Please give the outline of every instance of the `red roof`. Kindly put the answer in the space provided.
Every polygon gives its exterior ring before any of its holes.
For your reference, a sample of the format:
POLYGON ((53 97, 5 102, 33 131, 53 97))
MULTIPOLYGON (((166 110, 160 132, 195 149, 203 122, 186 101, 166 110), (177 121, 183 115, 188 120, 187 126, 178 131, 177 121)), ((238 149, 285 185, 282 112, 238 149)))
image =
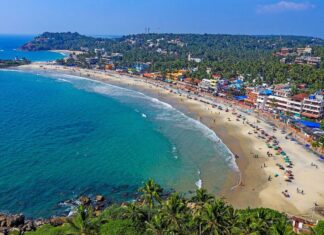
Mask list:
POLYGON ((319 118, 319 115, 307 113, 305 112, 303 112, 302 115, 303 116, 310 118, 319 118))
POLYGON ((295 95, 291 97, 292 100, 301 101, 305 100, 303 99, 309 96, 307 95, 309 94, 304 93, 300 93, 300 94, 295 95))
POLYGON ((201 81, 202 80, 196 79, 194 79, 194 83, 198 85, 201 81))
POLYGON ((191 83, 193 79, 191 78, 186 78, 185 77, 184 82, 191 83))
POLYGON ((221 75, 219 74, 213 74, 213 76, 212 74, 213 78, 221 78, 221 75))

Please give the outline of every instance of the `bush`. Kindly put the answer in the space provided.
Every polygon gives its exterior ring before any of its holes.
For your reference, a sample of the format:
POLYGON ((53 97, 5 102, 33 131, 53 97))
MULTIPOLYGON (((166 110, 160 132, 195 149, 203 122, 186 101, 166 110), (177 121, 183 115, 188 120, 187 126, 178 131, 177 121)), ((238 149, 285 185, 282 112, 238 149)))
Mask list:
POLYGON ((68 224, 64 224, 64 225, 57 227, 56 227, 49 225, 44 225, 39 228, 35 231, 31 232, 27 232, 26 235, 65 235, 72 234, 71 229, 71 228, 68 224))
POLYGON ((112 220, 108 222, 108 223, 101 226, 100 234, 105 235, 130 235, 143 234, 139 232, 138 232, 136 228, 134 227, 132 222, 129 220, 112 220))

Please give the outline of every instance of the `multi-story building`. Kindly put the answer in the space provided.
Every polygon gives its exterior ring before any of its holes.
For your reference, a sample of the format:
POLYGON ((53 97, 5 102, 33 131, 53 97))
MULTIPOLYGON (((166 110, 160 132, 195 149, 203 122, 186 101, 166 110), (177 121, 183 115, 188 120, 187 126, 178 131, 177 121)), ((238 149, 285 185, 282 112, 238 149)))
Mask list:
POLYGON ((202 79, 201 83, 199 85, 200 90, 204 91, 208 91, 211 83, 209 79, 202 79))
POLYGON ((324 118, 324 99, 322 94, 318 94, 316 95, 312 95, 307 98, 304 99, 303 104, 302 116, 304 116, 308 118, 312 118, 319 119, 324 118))
POLYGON ((257 106, 258 92, 253 88, 246 88, 246 92, 247 98, 244 99, 244 103, 250 106, 255 107, 257 106))
POLYGON ((216 90, 217 86, 217 80, 215 79, 210 79, 210 87, 212 90, 216 90))
MULTIPOLYGON (((274 95, 271 95, 266 98, 265 104, 265 108, 270 109, 274 109, 278 110, 282 112, 286 112, 294 114, 298 114, 305 117, 309 118, 318 119, 324 118, 324 99, 322 94, 313 95, 309 96, 306 94, 299 94, 290 98, 286 97, 282 97, 274 95)), ((261 104, 261 99, 260 102, 261 104)))
POLYGON ((283 112, 287 112, 295 114, 301 114, 302 108, 302 101, 298 100, 300 99, 295 99, 286 97, 282 97, 274 95, 271 95, 267 98, 265 106, 268 109, 275 109, 283 112))
POLYGON ((203 79, 199 84, 199 88, 203 91, 216 91, 217 89, 217 80, 215 79, 203 79))

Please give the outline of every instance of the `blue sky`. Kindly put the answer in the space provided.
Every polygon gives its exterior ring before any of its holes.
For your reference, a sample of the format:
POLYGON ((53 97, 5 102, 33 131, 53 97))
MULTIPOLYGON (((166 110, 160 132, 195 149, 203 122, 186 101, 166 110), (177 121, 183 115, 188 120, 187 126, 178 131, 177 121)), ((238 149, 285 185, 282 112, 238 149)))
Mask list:
POLYGON ((193 0, 0 0, 0 34, 39 34, 45 31, 74 31, 90 35, 120 35, 144 32, 145 27, 150 27, 151 32, 196 33, 260 34, 302 35, 317 36, 324 38, 324 0, 193 0))

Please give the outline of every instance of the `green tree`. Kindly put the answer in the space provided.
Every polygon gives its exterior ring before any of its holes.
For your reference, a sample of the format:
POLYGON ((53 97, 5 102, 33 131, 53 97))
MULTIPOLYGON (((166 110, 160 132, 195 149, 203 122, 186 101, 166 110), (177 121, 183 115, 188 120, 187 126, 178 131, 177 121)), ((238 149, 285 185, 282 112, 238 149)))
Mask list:
POLYGON ((201 205, 214 199, 214 197, 212 195, 208 194, 206 189, 204 189, 200 188, 202 189, 197 189, 196 191, 196 195, 192 197, 191 201, 193 202, 201 205))
POLYGON ((183 233, 186 229, 185 225, 187 208, 184 199, 177 193, 173 193, 164 203, 162 206, 161 212, 164 216, 169 229, 169 231, 176 233, 183 233))
POLYGON ((161 213, 154 215, 153 217, 150 221, 146 221, 146 231, 155 235, 162 235, 167 234, 167 224, 163 214, 159 214, 161 213))
POLYGON ((287 218, 283 217, 282 217, 276 221, 275 222, 270 228, 270 233, 273 235, 292 235, 294 234, 291 223, 290 222, 287 218))
POLYGON ((231 228, 233 224, 232 213, 234 209, 223 201, 221 200, 216 200, 209 203, 204 204, 202 215, 203 224, 202 229, 203 234, 231 234, 231 228))
POLYGON ((142 193, 142 198, 144 203, 148 204, 150 208, 153 208, 155 204, 155 202, 161 203, 162 199, 161 200, 161 195, 163 191, 163 190, 160 185, 156 184, 153 179, 149 179, 146 183, 144 183, 143 187, 138 190, 142 193))
POLYGON ((320 221, 316 226, 317 227, 311 228, 311 234, 314 235, 324 235, 324 221, 320 221))
POLYGON ((135 226, 139 227, 140 225, 144 223, 145 220, 147 220, 147 217, 145 213, 142 208, 138 207, 135 203, 130 203, 132 204, 128 204, 125 209, 123 214, 123 218, 125 218, 131 220, 135 226))
POLYGON ((76 213, 75 214, 72 218, 67 220, 67 221, 70 225, 73 231, 73 234, 78 235, 95 235, 99 234, 100 225, 99 222, 94 216, 93 210, 91 206, 86 206, 80 205, 77 209, 76 213))

